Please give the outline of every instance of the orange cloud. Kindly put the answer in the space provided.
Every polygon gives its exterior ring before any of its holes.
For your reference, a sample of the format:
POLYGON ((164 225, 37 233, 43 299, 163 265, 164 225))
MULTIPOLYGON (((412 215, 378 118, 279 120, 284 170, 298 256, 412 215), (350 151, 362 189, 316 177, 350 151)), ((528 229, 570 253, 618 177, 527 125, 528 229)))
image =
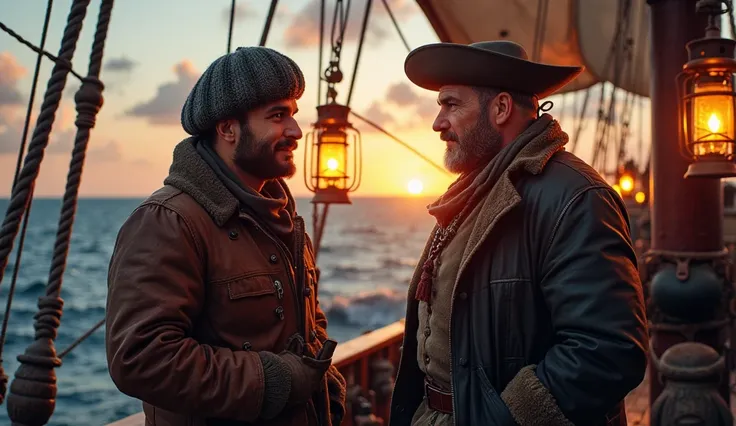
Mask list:
POLYGON ((27 72, 10 52, 0 52, 0 105, 16 105, 22 103, 23 98, 17 87, 18 81, 25 76, 27 72))
MULTIPOLYGON (((310 0, 301 10, 294 14, 284 33, 284 37, 287 47, 294 48, 306 48, 315 46, 319 44, 319 37, 321 6, 320 0, 310 0)), ((375 1, 372 5, 366 37, 366 42, 374 45, 379 44, 395 31, 384 6, 381 1, 375 1)), ((365 12, 365 1, 356 2, 352 1, 342 3, 345 11, 349 5, 344 41, 355 41, 359 39, 362 22, 365 12)), ((392 13, 399 23, 414 14, 419 10, 417 6, 408 0, 396 0, 388 3, 392 13)), ((325 6, 325 41, 329 43, 336 2, 332 0, 327 0, 325 6)))
POLYGON ((184 60, 175 65, 173 70, 176 76, 176 81, 164 83, 158 89, 156 94, 152 99, 138 104, 126 111, 126 115, 136 117, 146 118, 150 124, 165 125, 178 125, 180 122, 180 117, 181 107, 184 103, 189 93, 199 77, 200 74, 189 60, 184 60))

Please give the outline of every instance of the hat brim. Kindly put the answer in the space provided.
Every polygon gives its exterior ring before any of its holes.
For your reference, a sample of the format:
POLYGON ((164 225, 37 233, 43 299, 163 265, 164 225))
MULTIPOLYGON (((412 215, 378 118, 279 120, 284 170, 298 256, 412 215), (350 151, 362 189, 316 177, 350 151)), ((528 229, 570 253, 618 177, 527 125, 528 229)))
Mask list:
POLYGON ((573 80, 585 69, 581 66, 559 66, 539 63, 471 46, 451 43, 434 43, 417 48, 408 55, 405 61, 405 74, 414 84, 427 90, 438 91, 442 86, 451 85, 484 86, 536 95, 541 99, 553 94, 573 80))

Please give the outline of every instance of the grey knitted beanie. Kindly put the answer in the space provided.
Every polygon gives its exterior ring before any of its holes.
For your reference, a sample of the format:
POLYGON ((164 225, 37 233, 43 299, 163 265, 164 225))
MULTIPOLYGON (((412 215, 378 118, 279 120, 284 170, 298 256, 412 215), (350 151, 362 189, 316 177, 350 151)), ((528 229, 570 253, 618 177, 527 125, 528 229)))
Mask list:
POLYGON ((225 119, 259 106, 282 99, 299 99, 304 92, 305 84, 303 73, 295 62, 286 56, 272 49, 264 47, 240 47, 235 51, 218 58, 205 70, 190 92, 182 108, 181 121, 184 130, 191 135, 198 135, 210 129, 220 120, 225 119))

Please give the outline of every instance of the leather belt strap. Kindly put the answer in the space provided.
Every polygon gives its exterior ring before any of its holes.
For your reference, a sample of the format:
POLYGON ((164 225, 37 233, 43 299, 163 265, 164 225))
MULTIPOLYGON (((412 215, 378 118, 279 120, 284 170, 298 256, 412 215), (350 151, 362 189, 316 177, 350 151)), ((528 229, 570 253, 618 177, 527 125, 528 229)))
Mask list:
POLYGON ((425 379, 425 395, 427 398, 427 403, 429 408, 436 411, 447 414, 453 414, 452 393, 450 392, 446 392, 432 385, 425 379))

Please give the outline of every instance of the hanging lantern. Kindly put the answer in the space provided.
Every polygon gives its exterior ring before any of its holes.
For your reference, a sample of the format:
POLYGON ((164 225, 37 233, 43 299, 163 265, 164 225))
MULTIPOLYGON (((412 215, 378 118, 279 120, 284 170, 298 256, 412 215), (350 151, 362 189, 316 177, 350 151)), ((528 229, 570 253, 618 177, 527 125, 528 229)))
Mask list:
POLYGON ((317 106, 318 118, 313 129, 307 136, 306 140, 305 165, 305 183, 308 189, 315 193, 311 203, 336 204, 351 204, 348 194, 359 187, 361 174, 361 139, 359 131, 348 122, 349 107, 335 103, 317 106))
POLYGON ((677 79, 678 96, 679 96, 680 143, 685 155, 691 162, 684 177, 724 178, 736 176, 736 164, 734 164, 735 110, 734 74, 736 70, 736 60, 734 56, 736 41, 720 37, 720 30, 715 17, 721 14, 721 1, 709 0, 700 0, 697 5, 698 11, 710 14, 705 38, 694 40, 687 44, 688 59, 677 79))

